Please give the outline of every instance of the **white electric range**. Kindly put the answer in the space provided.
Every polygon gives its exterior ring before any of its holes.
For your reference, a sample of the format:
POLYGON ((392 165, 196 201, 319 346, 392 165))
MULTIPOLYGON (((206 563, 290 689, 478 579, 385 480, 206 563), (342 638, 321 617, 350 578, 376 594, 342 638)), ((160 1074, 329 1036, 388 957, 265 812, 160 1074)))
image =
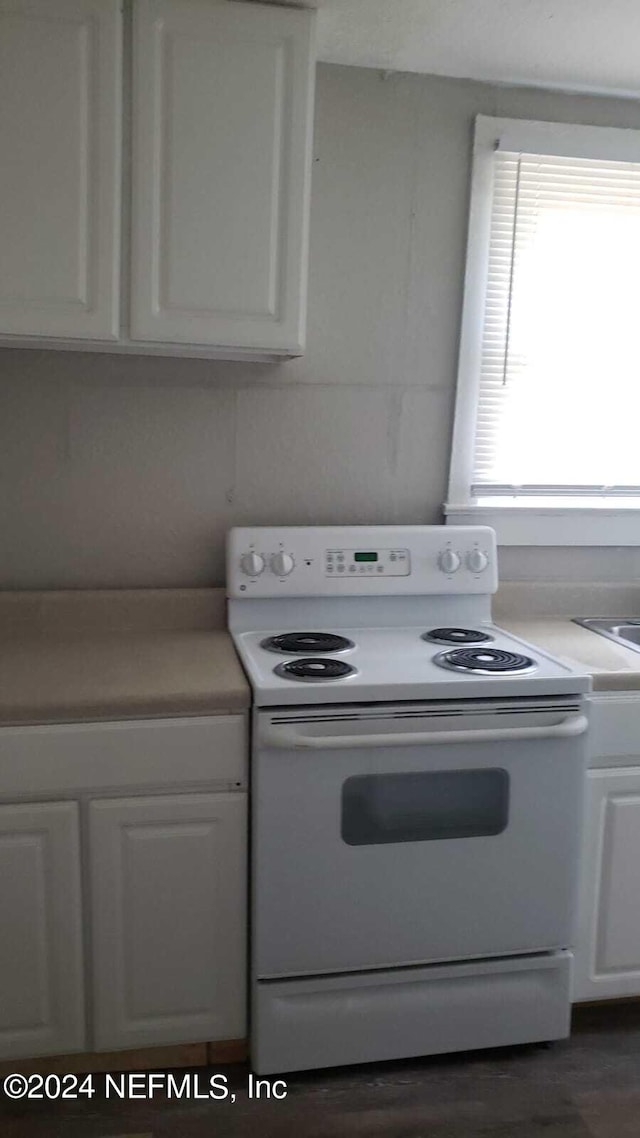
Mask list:
POLYGON ((487 527, 261 527, 231 530, 228 546, 229 627, 253 690, 252 797, 252 1061, 259 1074, 562 1037, 569 1032, 571 953, 581 819, 587 721, 584 701, 591 680, 491 624, 490 599, 497 586, 495 536, 487 527))

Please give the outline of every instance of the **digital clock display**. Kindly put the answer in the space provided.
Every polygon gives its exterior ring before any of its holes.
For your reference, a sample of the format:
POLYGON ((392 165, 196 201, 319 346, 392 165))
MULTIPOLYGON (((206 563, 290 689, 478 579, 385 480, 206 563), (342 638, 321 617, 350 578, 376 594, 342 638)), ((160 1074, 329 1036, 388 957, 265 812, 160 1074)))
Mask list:
POLYGON ((354 552, 354 562, 378 562, 378 552, 354 552))

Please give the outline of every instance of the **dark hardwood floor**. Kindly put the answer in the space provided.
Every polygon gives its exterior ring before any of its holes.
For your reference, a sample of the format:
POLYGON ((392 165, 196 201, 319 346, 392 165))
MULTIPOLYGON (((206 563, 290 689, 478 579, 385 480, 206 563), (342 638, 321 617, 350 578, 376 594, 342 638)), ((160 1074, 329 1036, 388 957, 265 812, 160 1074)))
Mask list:
MULTIPOLYGON (((340 1069, 287 1076, 288 1094, 283 1101, 258 1101, 247 1098, 248 1069, 240 1066, 221 1068, 236 1102, 182 1101, 157 1095, 152 1101, 105 1099, 103 1076, 93 1076, 99 1093, 90 1101, 13 1103, 0 1095, 0 1138, 512 1138, 640 1138, 640 1002, 579 1009, 571 1039, 548 1047, 525 1047, 340 1069)), ((201 1067, 196 1073, 203 1086, 213 1072, 201 1067)), ((185 1071, 175 1071, 176 1081, 182 1081, 185 1071)))

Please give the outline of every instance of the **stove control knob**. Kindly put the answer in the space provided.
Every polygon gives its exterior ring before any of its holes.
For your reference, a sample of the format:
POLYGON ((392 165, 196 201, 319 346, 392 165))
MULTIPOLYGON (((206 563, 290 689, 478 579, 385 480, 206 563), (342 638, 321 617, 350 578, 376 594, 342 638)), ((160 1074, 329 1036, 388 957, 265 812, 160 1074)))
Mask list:
POLYGON ((240 557, 240 567, 242 572, 246 575, 252 577, 258 576, 265 569, 265 563, 263 558, 258 554, 254 552, 247 552, 240 557))
POLYGON ((447 574, 454 574, 460 567, 460 557, 450 548, 441 552, 438 558, 438 564, 441 571, 447 574))
POLYGON ((272 555, 270 561, 270 567, 273 573, 280 577, 284 577, 291 573, 295 566, 294 558, 290 554, 283 552, 279 552, 272 555))
POLYGON ((468 569, 475 574, 481 573, 488 567, 488 558, 485 553, 478 549, 474 549, 467 554, 466 559, 466 564, 468 569))

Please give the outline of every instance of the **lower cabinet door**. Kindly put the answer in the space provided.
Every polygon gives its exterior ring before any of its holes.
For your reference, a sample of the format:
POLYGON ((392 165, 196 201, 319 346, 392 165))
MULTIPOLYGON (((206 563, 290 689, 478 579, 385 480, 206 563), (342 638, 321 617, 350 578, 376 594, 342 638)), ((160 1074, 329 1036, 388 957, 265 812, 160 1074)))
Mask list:
POLYGON ((93 1048, 104 1050, 193 1041, 239 1038, 246 1034, 246 794, 220 793, 103 800, 90 803, 94 1025, 93 1048))
POLYGON ((0 806, 0 1059, 5 1059, 80 1051, 85 1047, 78 807, 74 802, 0 806))
POLYGON ((586 828, 581 873, 580 917, 573 1000, 595 1000, 638 995, 640 991, 640 767, 596 770, 589 771, 586 828))

